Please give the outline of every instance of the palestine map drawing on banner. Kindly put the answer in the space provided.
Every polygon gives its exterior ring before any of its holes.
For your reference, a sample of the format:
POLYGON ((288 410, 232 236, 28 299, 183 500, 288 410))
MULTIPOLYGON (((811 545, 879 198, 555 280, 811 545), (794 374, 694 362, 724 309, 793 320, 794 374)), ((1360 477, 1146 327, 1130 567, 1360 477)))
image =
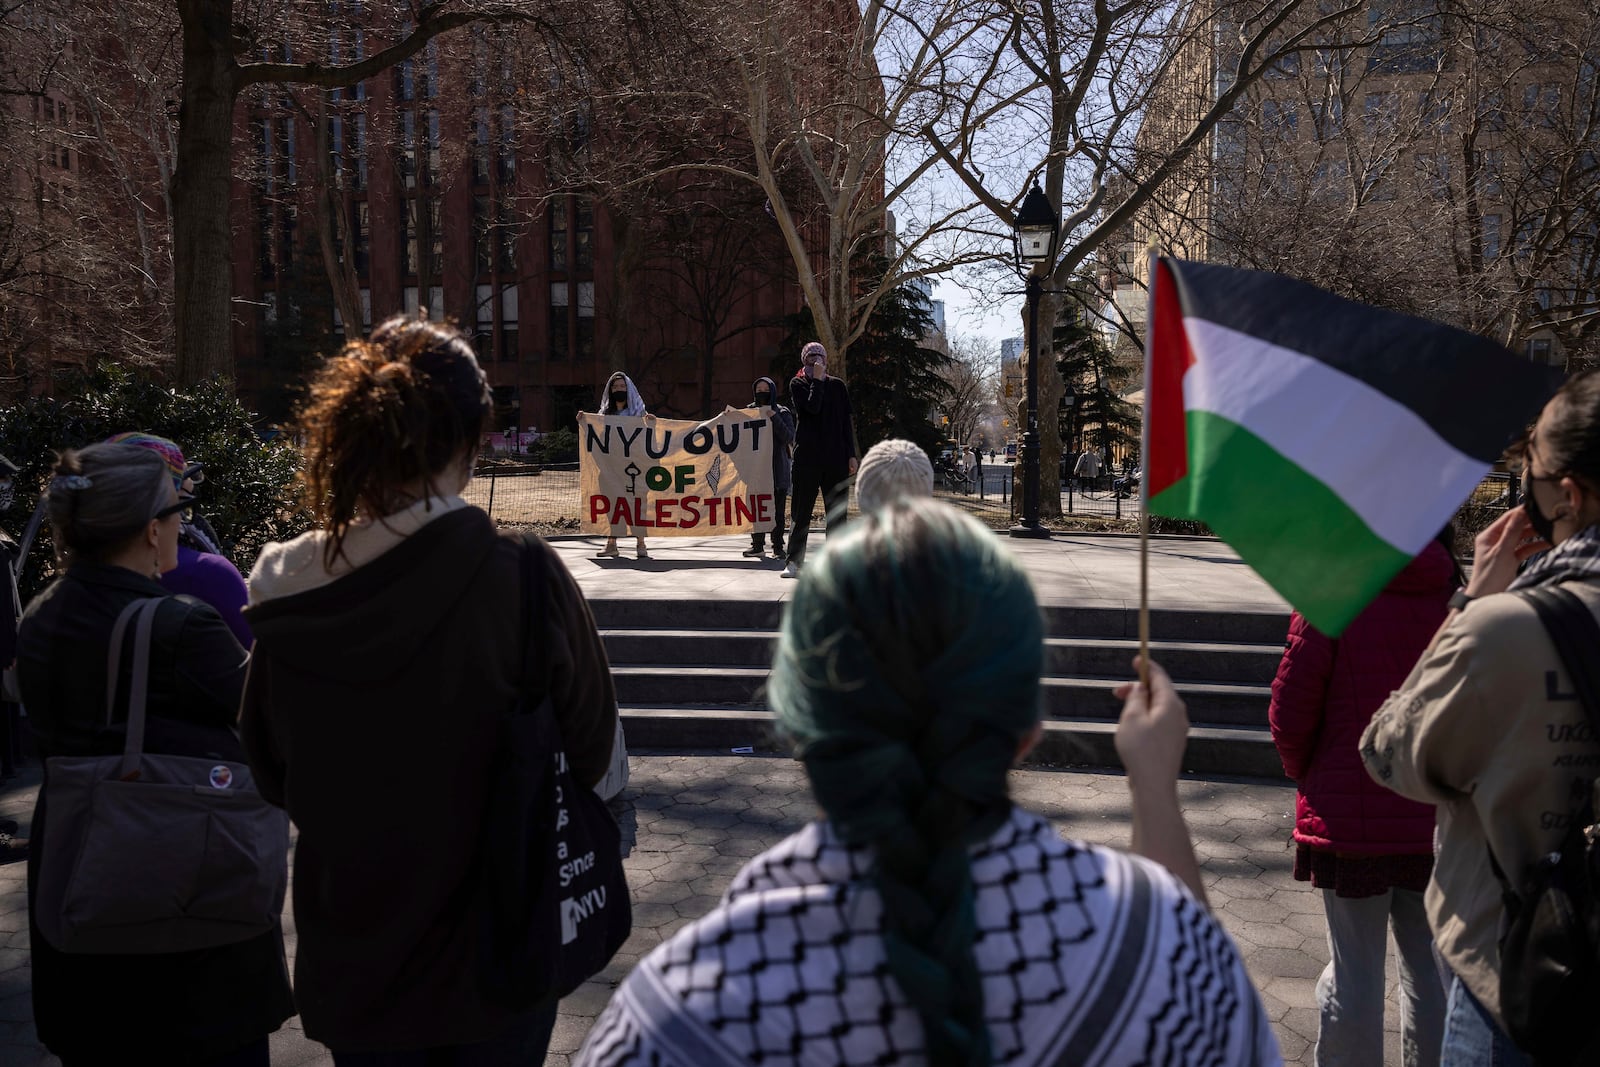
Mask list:
POLYGON ((773 450, 776 446, 768 416, 758 409, 728 408, 714 418, 701 423, 646 417, 608 416, 583 412, 579 417, 581 494, 585 532, 620 536, 648 530, 650 536, 712 536, 771 531, 774 523, 773 450))

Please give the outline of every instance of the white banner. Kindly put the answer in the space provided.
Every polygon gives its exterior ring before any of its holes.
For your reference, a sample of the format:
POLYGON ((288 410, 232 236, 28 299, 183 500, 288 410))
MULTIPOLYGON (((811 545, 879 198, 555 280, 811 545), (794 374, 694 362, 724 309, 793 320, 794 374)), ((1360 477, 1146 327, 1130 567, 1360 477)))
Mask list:
POLYGON ((579 414, 580 482, 585 532, 618 535, 636 533, 654 536, 709 536, 771 531, 774 521, 772 462, 775 442, 767 409, 730 409, 703 423, 654 418, 579 414))

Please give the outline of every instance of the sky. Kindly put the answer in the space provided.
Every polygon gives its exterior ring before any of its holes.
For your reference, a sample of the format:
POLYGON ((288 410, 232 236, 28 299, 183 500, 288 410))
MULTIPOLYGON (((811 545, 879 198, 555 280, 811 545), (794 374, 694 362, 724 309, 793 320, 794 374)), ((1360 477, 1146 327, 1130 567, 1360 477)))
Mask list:
POLYGON ((986 302, 971 295, 966 289, 949 281, 935 281, 933 299, 944 301, 946 313, 946 332, 949 337, 969 336, 981 339, 985 351, 998 362, 1001 340, 1021 335, 1021 311, 1023 296, 1008 297, 998 306, 986 306, 986 302))

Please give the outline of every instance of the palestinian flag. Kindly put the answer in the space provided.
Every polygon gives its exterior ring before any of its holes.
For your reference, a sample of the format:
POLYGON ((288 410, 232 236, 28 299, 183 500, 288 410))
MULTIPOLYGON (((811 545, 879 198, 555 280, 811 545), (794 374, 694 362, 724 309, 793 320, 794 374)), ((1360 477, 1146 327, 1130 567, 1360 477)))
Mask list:
POLYGON ((1563 377, 1558 369, 1529 363, 1487 339, 1433 322, 1356 303, 1284 276, 1162 258, 1155 266, 1146 375, 1144 484, 1150 513, 1204 521, 1316 628, 1335 637, 1442 528, 1518 433, 1534 420, 1563 377))

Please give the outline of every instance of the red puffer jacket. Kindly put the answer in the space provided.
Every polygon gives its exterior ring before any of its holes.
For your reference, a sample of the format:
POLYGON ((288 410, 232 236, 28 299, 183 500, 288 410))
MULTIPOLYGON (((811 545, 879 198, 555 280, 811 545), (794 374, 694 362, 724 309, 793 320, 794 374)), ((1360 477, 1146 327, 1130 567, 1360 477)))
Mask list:
POLYGON ((1403 682, 1445 618, 1448 599, 1455 587, 1455 567, 1444 547, 1432 541, 1335 640, 1314 629, 1297 612, 1292 616, 1286 649, 1274 681, 1269 716, 1272 735, 1285 770, 1298 786, 1294 838, 1298 843, 1350 853, 1374 855, 1432 852, 1434 808, 1403 798, 1375 783, 1365 770, 1358 753, 1359 739, 1375 711, 1403 682))

